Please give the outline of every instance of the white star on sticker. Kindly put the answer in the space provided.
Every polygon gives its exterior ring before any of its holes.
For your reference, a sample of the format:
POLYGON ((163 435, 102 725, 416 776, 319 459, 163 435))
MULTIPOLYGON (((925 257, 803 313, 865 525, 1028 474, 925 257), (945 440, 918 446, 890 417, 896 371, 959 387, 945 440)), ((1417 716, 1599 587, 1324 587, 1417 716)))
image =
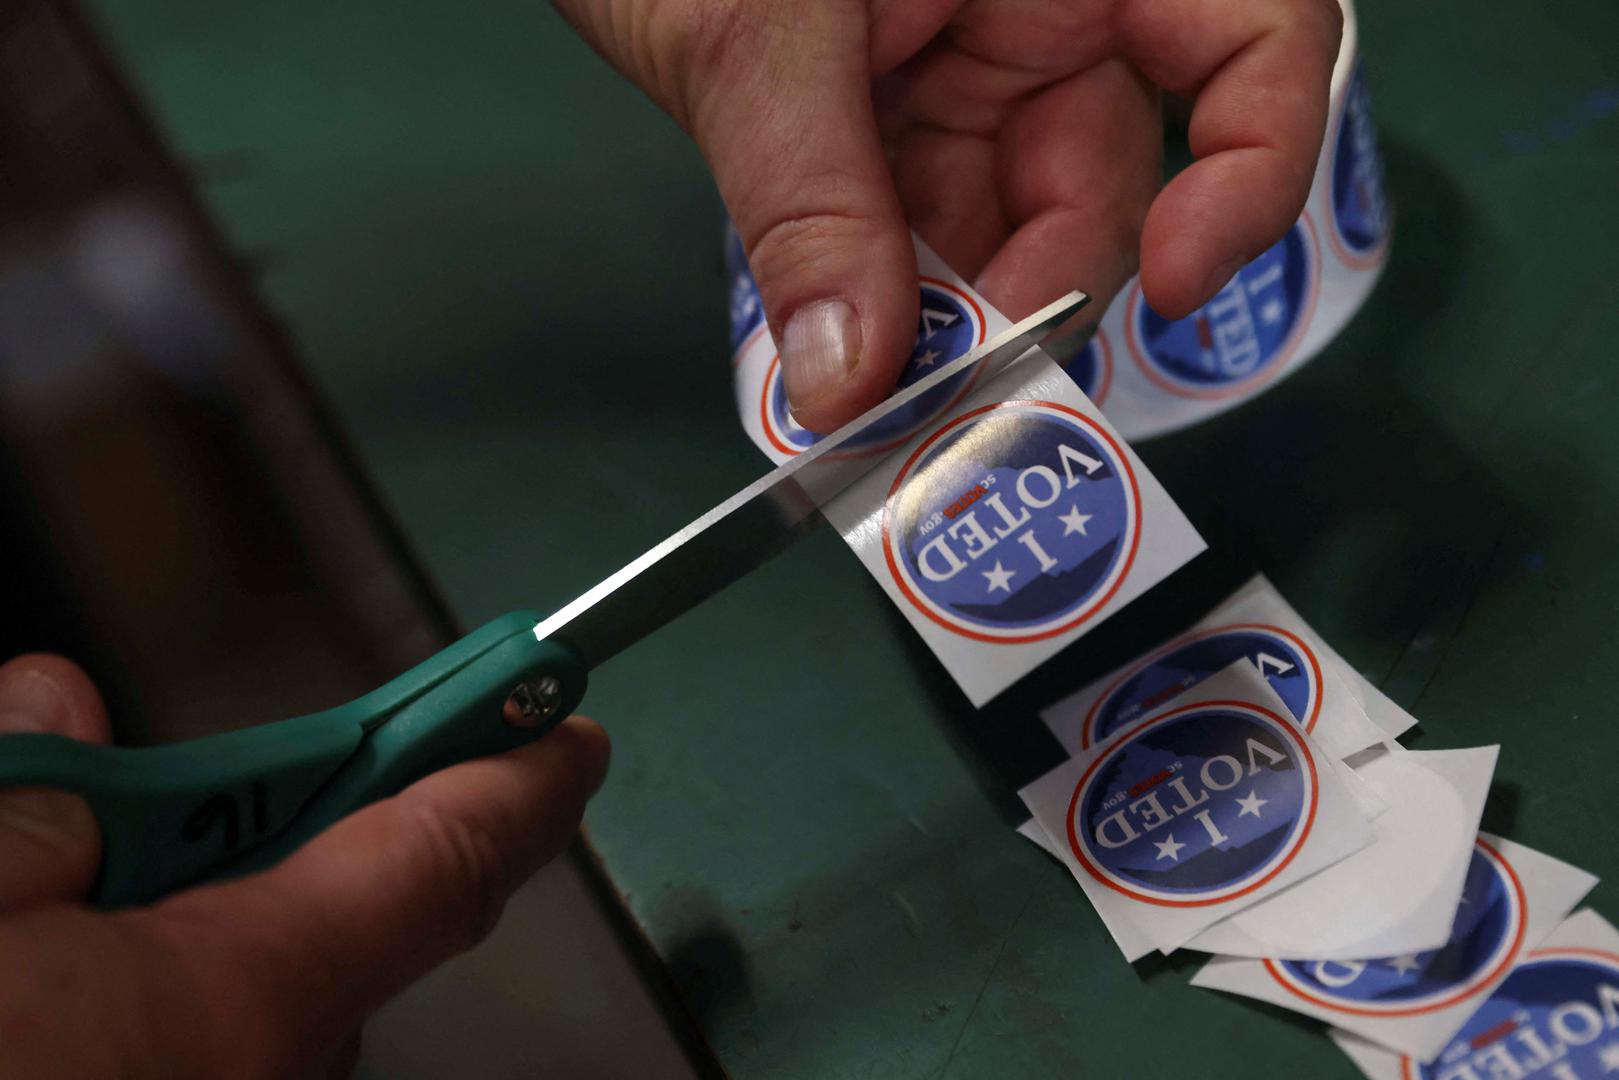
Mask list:
POLYGON ((1065 524, 1064 536, 1078 532, 1081 535, 1088 535, 1085 525, 1095 516, 1081 514, 1076 504, 1073 504, 1069 512, 1058 517, 1065 524))
POLYGON ((1247 797, 1236 800, 1240 808, 1238 816, 1250 815, 1261 818, 1260 807, 1267 804, 1268 800, 1258 797, 1256 791, 1251 790, 1247 797))
POLYGON ((939 358, 941 354, 938 351, 929 349, 913 359, 917 369, 930 368, 939 358))
POLYGON ((1171 833, 1163 842, 1154 842, 1158 850, 1157 860, 1168 858, 1178 863, 1178 852, 1187 845, 1175 841, 1171 833))
POLYGON ((1402 975, 1418 969, 1422 966, 1414 955, 1407 954, 1392 958, 1387 961, 1388 965, 1402 975))
POLYGON ((1009 581, 1015 575, 1016 571, 1005 569, 999 559, 992 570, 982 572, 988 582, 987 591, 992 592, 998 589, 1011 592, 1009 581))
POLYGON ((1598 1049, 1599 1062, 1603 1068, 1604 1072, 1612 1072, 1619 1071, 1619 1042, 1609 1042, 1598 1049))
POLYGON ((1280 321, 1284 317, 1285 311, 1281 300, 1273 299, 1261 306, 1259 313, 1260 320, 1267 324, 1274 324, 1280 321))

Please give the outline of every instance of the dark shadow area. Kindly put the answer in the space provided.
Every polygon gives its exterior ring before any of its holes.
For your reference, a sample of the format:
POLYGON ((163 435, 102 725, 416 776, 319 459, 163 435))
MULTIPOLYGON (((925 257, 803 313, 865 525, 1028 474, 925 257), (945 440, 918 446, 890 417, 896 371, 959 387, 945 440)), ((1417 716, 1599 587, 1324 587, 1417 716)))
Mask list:
POLYGON ((1480 823, 1480 831, 1509 838, 1513 836, 1523 792, 1520 783, 1497 779, 1490 787, 1480 823))
POLYGON ((702 1031, 719 1030, 718 1018, 724 1013, 739 1009, 747 1011, 752 999, 748 956, 744 946, 707 897, 695 889, 683 889, 678 900, 666 900, 665 903, 678 903, 681 909, 680 922, 685 928, 670 935, 662 942, 662 953, 671 983, 702 1031))

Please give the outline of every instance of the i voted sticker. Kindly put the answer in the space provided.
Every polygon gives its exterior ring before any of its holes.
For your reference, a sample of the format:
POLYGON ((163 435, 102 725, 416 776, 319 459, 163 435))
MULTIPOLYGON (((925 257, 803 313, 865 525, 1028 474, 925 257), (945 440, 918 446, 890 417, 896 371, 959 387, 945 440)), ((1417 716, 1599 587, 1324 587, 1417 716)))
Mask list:
POLYGON ((746 340, 764 325, 764 316, 761 298, 754 278, 748 265, 739 235, 728 223, 724 247, 727 282, 730 330, 730 345, 733 357, 737 354, 746 340))
POLYGON ((1195 907, 1222 903, 1257 890, 1280 874, 1298 853, 1311 833, 1319 799, 1317 768, 1311 751, 1294 724, 1264 707, 1234 700, 1199 703, 1171 710, 1122 734, 1090 764, 1075 788, 1067 812, 1067 839, 1080 866, 1100 883, 1134 900, 1171 907, 1195 907))
POLYGON ((1414 1016, 1446 1009, 1462 1001, 1500 976, 1517 958, 1525 937, 1526 904, 1523 884, 1506 858, 1492 845, 1480 838, 1475 844, 1449 940, 1437 951, 1358 961, 1262 961, 1270 976, 1288 991, 1322 1008, 1354 1016, 1383 1017, 1414 1016))
POLYGON ((1423 1065, 1406 1056, 1400 1062, 1404 1080, 1530 1080, 1577 1080, 1619 1073, 1619 955, 1595 948, 1554 947, 1533 951, 1489 996, 1435 1061, 1423 1065))
POLYGON ((1141 539, 1141 496, 1137 479, 1118 441, 1093 419, 1067 405, 1048 401, 1010 401, 974 409, 952 420, 926 439, 903 465, 890 488, 882 516, 882 543, 888 571, 905 599, 930 620, 966 638, 993 643, 1035 642, 1068 632, 1101 611, 1129 574, 1141 539))
MULTIPOLYGON (((986 339, 986 323, 982 309, 969 294, 942 280, 923 277, 918 327, 913 349, 897 385, 906 388, 975 348, 986 339)), ((874 423, 846 443, 841 452, 880 453, 897 447, 957 402, 972 388, 983 369, 976 368, 950 379, 874 423)), ((798 454, 824 437, 797 424, 789 408, 777 355, 771 360, 765 377, 759 405, 761 425, 770 444, 780 453, 798 454)))
POLYGON ((1278 626, 1263 624, 1238 624, 1196 632, 1169 644, 1117 678, 1091 706, 1081 728, 1081 747, 1088 747, 1124 727, 1236 661, 1246 659, 1254 663, 1306 731, 1313 731, 1321 710, 1322 669, 1317 656, 1299 636, 1278 626))
POLYGON ((1155 313, 1145 301, 1139 283, 1132 287, 1125 314, 1127 346, 1136 365, 1158 387, 1176 396, 1203 399, 1223 399, 1247 394, 1283 370, 1307 327, 1319 287, 1319 259, 1312 225, 1306 213, 1281 240, 1242 268, 1211 300, 1185 319, 1169 320, 1155 313))
POLYGON ((1365 270, 1377 265, 1389 235, 1389 207, 1386 194, 1383 163, 1378 147, 1367 85, 1363 76, 1363 61, 1357 61, 1348 85, 1333 142, 1329 167, 1331 218, 1329 234, 1335 253, 1349 267, 1365 270))
POLYGON ((1112 381, 1113 364, 1111 347, 1105 334, 1098 328, 1086 345, 1066 363, 1062 365, 1063 369, 1092 403, 1100 407, 1104 404, 1112 381))

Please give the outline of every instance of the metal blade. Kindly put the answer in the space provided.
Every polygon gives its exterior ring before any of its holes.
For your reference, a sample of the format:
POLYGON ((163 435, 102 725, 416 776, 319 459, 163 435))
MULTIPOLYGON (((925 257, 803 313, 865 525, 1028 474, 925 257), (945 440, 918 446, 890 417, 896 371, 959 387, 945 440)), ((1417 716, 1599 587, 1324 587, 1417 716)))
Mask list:
MULTIPOLYGON (((1069 345, 1076 335, 1063 331, 1090 298, 1076 291, 1051 304, 944 367, 899 392, 745 488, 649 550, 540 623, 533 630, 540 640, 557 639, 576 650, 590 667, 597 666, 747 573, 809 531, 821 520, 816 510, 877 464, 885 455, 839 453, 839 448, 870 426, 946 381, 981 366, 980 383, 1045 346, 1069 345)), ((1067 357, 1047 352, 1060 362, 1067 357)))

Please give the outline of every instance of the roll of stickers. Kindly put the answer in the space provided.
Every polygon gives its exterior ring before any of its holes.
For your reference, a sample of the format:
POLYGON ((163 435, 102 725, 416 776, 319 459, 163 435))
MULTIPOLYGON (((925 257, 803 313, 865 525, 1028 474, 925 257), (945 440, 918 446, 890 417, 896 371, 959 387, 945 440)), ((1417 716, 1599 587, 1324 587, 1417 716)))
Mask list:
MULTIPOLYGON (((1241 404, 1304 365, 1324 347, 1363 304, 1387 261, 1392 221, 1369 98, 1357 50, 1357 32, 1353 8, 1346 1, 1344 35, 1333 75, 1328 127, 1304 213, 1283 238, 1243 268, 1211 300, 1186 318, 1170 321, 1153 312, 1134 279, 1111 304, 1090 341, 1065 370, 1125 439, 1139 440, 1178 430, 1241 404)), ((758 293, 733 232, 726 243, 731 293, 732 342, 739 410, 751 438, 776 460, 807 444, 811 436, 792 423, 780 384, 779 365, 764 326, 758 293)), ((977 297, 968 302, 959 280, 936 257, 922 258, 923 309, 953 314, 958 334, 969 334, 975 304, 979 319, 1000 324, 1000 315, 977 297)), ((927 373, 916 353, 900 384, 927 373)))
POLYGON ((1204 306, 1182 320, 1166 320, 1147 306, 1138 283, 1132 280, 1105 314, 1095 338, 1096 354, 1106 358, 1107 377, 1098 381, 1103 411, 1127 438, 1141 440, 1187 427, 1242 403, 1303 366, 1331 341, 1365 301, 1387 260, 1392 222, 1369 97, 1357 51, 1357 29, 1352 5, 1344 2, 1345 30, 1333 75, 1329 123, 1304 214, 1281 240, 1245 266, 1204 306))

